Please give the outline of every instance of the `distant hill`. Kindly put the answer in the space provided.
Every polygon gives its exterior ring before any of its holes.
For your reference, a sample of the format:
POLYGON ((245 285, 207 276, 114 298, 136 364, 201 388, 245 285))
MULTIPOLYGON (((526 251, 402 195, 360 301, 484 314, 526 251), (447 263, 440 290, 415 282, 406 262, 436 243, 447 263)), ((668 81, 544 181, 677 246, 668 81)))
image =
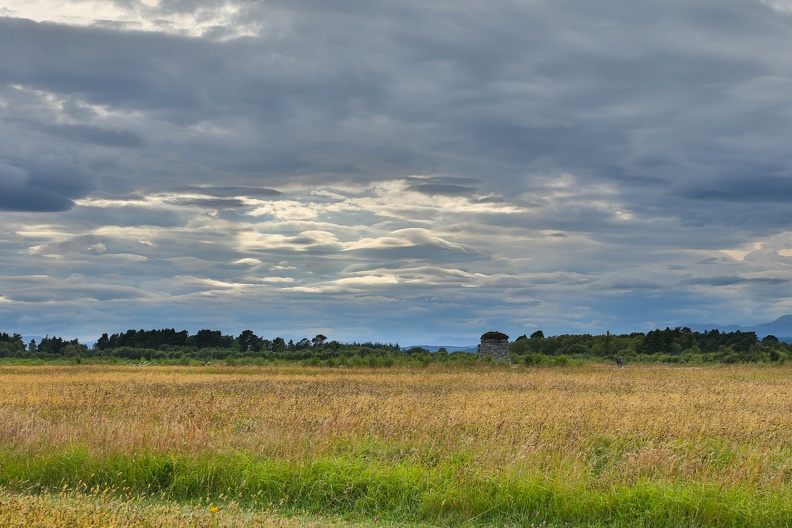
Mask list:
POLYGON ((758 338, 762 338, 768 335, 772 335, 786 342, 792 342, 792 315, 784 315, 772 322, 759 324, 752 326, 705 324, 693 324, 688 326, 691 330, 700 332, 717 329, 721 332, 732 332, 736 331, 755 332, 758 338))
POLYGON ((422 348, 431 352, 437 352, 441 348, 445 348, 447 352, 451 353, 456 352, 463 352, 478 353, 478 345, 474 346, 453 346, 431 345, 410 345, 412 346, 402 347, 402 350, 408 350, 411 348, 417 347, 422 348))
POLYGON ((418 347, 425 349, 431 352, 435 352, 444 347, 449 353, 456 352, 468 352, 477 353, 480 338, 452 336, 441 336, 431 340, 429 343, 405 346, 402 347, 402 350, 407 350, 411 348, 418 347), (454 345, 450 345, 446 343, 454 343, 454 345))

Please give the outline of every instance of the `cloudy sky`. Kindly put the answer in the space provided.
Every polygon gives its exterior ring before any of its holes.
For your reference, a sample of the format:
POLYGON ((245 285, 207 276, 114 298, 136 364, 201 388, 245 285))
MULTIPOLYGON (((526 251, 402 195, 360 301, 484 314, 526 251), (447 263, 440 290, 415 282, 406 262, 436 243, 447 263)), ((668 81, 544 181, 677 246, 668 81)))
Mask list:
POLYGON ((792 0, 298 0, 0 0, 0 331, 88 339, 133 328, 218 329, 233 335, 247 328, 266 338, 326 335, 332 339, 454 344, 496 329, 514 337, 541 329, 547 334, 626 332, 697 323, 756 324, 792 311, 792 0))

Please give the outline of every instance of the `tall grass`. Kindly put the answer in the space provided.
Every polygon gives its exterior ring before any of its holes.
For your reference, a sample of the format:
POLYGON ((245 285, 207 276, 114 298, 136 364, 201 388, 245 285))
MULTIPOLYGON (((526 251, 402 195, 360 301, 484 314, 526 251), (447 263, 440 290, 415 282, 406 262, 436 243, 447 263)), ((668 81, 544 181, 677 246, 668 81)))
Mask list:
POLYGON ((531 370, 519 368, 358 370, 289 368, 153 368, 78 366, 72 367, 7 367, 0 370, 0 486, 33 496, 62 492, 193 505, 237 503, 258 511, 274 510, 368 519, 445 525, 564 524, 591 526, 789 526, 792 510, 792 368, 745 367, 696 369, 587 367, 531 370))

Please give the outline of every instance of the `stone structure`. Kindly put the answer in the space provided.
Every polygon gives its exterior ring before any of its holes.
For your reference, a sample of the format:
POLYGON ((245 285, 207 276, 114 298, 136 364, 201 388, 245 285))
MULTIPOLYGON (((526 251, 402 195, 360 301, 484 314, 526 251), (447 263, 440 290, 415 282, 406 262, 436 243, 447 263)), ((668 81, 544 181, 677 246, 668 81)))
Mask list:
POLYGON ((478 358, 481 359, 491 356, 495 362, 503 361, 511 363, 509 355, 509 336, 503 333, 491 331, 486 333, 481 336, 481 342, 478 348, 478 358))

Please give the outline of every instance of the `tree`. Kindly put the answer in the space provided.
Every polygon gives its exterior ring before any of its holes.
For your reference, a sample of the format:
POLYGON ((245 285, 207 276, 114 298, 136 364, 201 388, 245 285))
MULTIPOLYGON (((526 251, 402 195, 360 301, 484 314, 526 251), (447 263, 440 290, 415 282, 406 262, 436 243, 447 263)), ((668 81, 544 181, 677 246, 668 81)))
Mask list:
POLYGON ((542 330, 538 330, 533 333, 530 336, 531 339, 542 339, 545 337, 542 330))
POLYGON ((67 343, 63 348, 61 352, 63 356, 71 358, 78 358, 82 356, 87 354, 87 346, 79 343, 76 339, 67 343))
POLYGON ((206 329, 202 329, 195 334, 195 341, 198 348, 206 348, 214 346, 221 337, 221 331, 214 331, 206 329))
POLYGON ((286 343, 284 339, 280 337, 277 337, 271 342, 270 349, 273 352, 282 352, 286 350, 286 343))
POLYGON ((48 335, 43 338, 38 346, 39 352, 56 355, 60 355, 62 350, 66 344, 62 338, 58 337, 51 337, 51 339, 48 335))
POLYGON ((327 337, 321 334, 318 334, 311 340, 314 348, 318 348, 323 346, 327 339, 327 337))
POLYGON ((194 340, 198 348, 227 348, 232 346, 234 338, 230 336, 223 336, 221 331, 214 331, 212 330, 205 329, 198 331, 194 337, 194 340))
POLYGON ((244 330, 236 339, 242 352, 260 351, 262 344, 262 339, 250 330, 244 330))
POLYGON ((0 333, 0 357, 19 357, 24 353, 25 347, 21 335, 17 334, 10 335, 6 333, 0 333))
POLYGON ((107 333, 103 333, 97 341, 94 346, 97 350, 104 350, 110 347, 110 341, 109 337, 107 333))

